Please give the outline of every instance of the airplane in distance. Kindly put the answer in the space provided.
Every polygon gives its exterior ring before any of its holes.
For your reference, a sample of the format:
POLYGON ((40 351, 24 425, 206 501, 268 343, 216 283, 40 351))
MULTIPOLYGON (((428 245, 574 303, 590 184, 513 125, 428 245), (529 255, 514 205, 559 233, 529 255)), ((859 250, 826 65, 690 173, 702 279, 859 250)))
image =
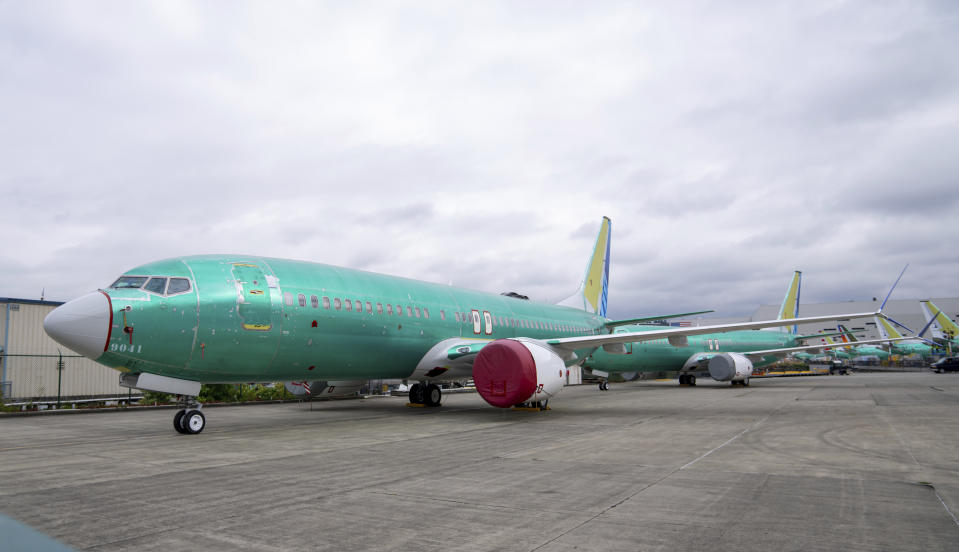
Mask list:
MULTIPOLYGON (((784 325, 780 320, 611 334, 607 316, 611 221, 604 216, 578 292, 555 306, 507 296, 312 262, 244 255, 203 255, 172 258, 138 266, 121 275, 108 288, 91 292, 55 308, 44 320, 45 331, 53 339, 80 354, 121 372, 121 386, 178 395, 182 407, 174 416, 174 430, 186 434, 199 434, 207 423, 197 398, 202 384, 289 381, 353 381, 375 379, 398 379, 416 382, 410 389, 410 403, 438 407, 443 396, 437 382, 473 379, 480 396, 491 406, 505 408, 521 405, 543 408, 565 385, 567 368, 579 364, 597 348, 625 352, 624 343, 661 339, 679 343, 694 335, 784 325)), ((796 324, 881 316, 880 311, 793 319, 796 324)))
POLYGON ((874 358, 884 362, 890 356, 890 352, 881 348, 869 345, 864 345, 865 341, 861 341, 847 328, 843 325, 839 323, 838 328, 842 333, 840 337, 841 342, 853 345, 851 349, 847 349, 847 353, 853 358, 865 359, 870 358, 874 358))
POLYGON ((876 344, 892 344, 908 340, 914 340, 915 336, 882 337, 878 339, 864 340, 858 340, 849 329, 839 324, 839 332, 835 333, 816 334, 821 343, 818 347, 823 351, 818 353, 800 353, 793 356, 804 361, 814 361, 818 359, 843 360, 865 359, 872 357, 882 360, 889 358, 889 352, 883 349, 871 345, 876 344))
MULTIPOLYGON (((702 335, 689 338, 684 345, 673 345, 667 338, 626 344, 627 354, 610 354, 600 348, 587 358, 583 367, 605 379, 599 385, 600 390, 609 390, 608 377, 610 373, 631 374, 638 372, 679 371, 678 381, 682 385, 696 385, 697 375, 708 373, 714 380, 748 387, 752 369, 773 363, 791 353, 814 351, 821 354, 822 345, 807 345, 806 341, 812 338, 821 338, 824 334, 798 335, 798 325, 793 324, 790 328, 767 330, 746 330, 702 335)), ((782 322, 798 316, 802 271, 795 271, 785 294, 778 316, 782 322)), ((614 333, 654 331, 660 327, 647 325, 629 325, 615 328, 614 333)))
MULTIPOLYGON (((905 356, 916 355, 923 359, 928 359, 934 352, 933 346, 921 340, 912 339, 898 342, 891 343, 890 348, 892 353, 905 356)), ((900 338, 904 337, 894 325, 886 319, 881 317, 875 317, 875 323, 880 337, 885 338, 900 338)))

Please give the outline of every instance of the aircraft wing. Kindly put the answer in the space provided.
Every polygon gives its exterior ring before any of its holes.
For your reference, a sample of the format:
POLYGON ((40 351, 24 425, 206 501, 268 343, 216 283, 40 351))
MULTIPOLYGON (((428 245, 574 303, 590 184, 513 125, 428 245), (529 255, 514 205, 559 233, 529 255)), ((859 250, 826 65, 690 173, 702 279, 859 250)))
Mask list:
POLYGON ((571 337, 548 339, 544 341, 555 348, 570 351, 579 349, 600 347, 609 344, 640 342, 666 338, 675 346, 684 346, 688 336, 743 330, 788 326, 813 323, 837 321, 845 321, 880 316, 884 316, 880 311, 864 313, 832 315, 725 324, 694 327, 672 327, 647 331, 571 337))
POLYGON ((632 325, 646 322, 650 322, 674 318, 678 318, 714 312, 713 310, 708 310, 704 311, 700 311, 684 313, 679 313, 655 316, 613 321, 608 322, 604 325, 608 328, 613 328, 628 325, 632 325))

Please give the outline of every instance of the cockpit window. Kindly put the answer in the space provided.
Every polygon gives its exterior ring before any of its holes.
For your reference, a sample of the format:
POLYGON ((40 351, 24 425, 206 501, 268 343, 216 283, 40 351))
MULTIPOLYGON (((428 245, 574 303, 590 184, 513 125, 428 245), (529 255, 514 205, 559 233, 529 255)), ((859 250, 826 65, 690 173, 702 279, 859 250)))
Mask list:
POLYGON ((134 276, 122 276, 109 287, 115 289, 124 289, 141 288, 148 279, 148 277, 134 276))
POLYGON ((180 293, 188 292, 191 288, 189 279, 184 278, 171 278, 167 290, 167 295, 172 295, 180 293))
POLYGON ((143 290, 162 295, 165 291, 167 282, 167 278, 159 277, 152 277, 147 284, 143 286, 143 290))

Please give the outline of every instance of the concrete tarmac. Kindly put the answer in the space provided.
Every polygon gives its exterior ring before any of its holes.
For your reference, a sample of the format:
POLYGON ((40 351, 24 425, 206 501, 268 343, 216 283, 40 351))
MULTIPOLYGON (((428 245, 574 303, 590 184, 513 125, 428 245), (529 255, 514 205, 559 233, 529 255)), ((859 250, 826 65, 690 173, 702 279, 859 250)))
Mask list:
POLYGON ((442 409, 407 408, 402 397, 300 404, 206 408, 207 430, 196 436, 179 435, 172 429, 172 409, 0 418, 0 511, 80 550, 404 550, 635 551, 639 550, 774 551, 854 550, 927 551, 959 549, 959 374, 908 373, 761 379, 748 388, 701 381, 694 389, 663 382, 615 383, 607 393, 590 386, 566 388, 544 413, 489 408, 477 394, 447 394, 442 409))

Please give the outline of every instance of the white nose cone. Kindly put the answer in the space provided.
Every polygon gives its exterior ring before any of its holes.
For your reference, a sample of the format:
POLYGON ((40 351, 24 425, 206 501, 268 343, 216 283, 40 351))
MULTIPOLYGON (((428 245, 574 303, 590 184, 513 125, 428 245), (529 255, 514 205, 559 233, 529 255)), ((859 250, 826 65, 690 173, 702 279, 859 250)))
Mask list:
POLYGON ((103 292, 94 292, 70 301, 58 307, 48 314, 43 323, 45 332, 54 340, 72 350, 94 361, 104 353, 109 337, 112 314, 110 300, 103 292))

